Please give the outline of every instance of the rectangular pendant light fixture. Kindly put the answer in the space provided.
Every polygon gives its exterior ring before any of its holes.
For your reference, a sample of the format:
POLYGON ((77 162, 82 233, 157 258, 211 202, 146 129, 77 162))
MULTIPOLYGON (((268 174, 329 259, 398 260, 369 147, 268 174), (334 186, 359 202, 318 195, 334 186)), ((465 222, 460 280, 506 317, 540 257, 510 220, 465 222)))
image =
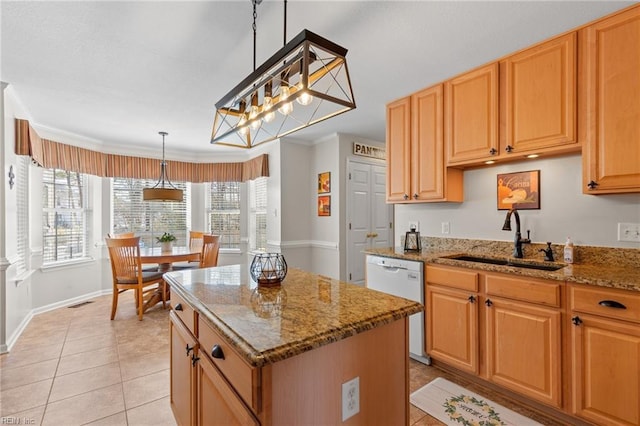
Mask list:
POLYGON ((306 29, 295 37, 221 99, 216 104, 216 111, 211 140, 212 144, 249 148, 282 137, 309 126, 356 108, 346 61, 346 49, 306 29))

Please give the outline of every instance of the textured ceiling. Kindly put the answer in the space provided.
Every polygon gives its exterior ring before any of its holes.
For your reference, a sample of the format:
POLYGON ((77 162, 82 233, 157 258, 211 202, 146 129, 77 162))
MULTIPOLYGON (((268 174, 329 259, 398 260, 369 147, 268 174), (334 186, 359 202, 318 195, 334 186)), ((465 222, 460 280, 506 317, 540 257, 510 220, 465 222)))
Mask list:
MULTIPOLYGON (((161 145, 160 130, 168 131, 167 153, 190 155, 224 154, 228 149, 209 144, 215 103, 252 71, 252 5, 250 0, 177 2, 75 1, 70 2, 14 1, 0 1, 1 45, 0 79, 10 84, 35 125, 83 136, 116 150, 129 147, 154 148, 161 145)), ((634 3, 610 1, 493 1, 288 1, 287 41, 306 28, 348 49, 347 58, 357 109, 291 135, 297 139, 309 142, 337 131, 384 142, 385 103, 634 3)), ((283 1, 264 1, 258 7, 257 62, 258 66, 283 45, 283 1)))

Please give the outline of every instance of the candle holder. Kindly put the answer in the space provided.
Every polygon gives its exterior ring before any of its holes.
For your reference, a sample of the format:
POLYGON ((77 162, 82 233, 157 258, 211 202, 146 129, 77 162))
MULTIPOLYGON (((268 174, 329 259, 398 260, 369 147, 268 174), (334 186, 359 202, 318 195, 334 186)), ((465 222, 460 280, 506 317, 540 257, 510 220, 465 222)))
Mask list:
POLYGON ((405 233, 404 250, 406 252, 421 252, 421 246, 420 233, 417 231, 415 226, 411 225, 410 229, 411 230, 405 233))
POLYGON ((250 266, 250 276, 257 282, 258 286, 267 287, 279 286, 287 273, 287 265, 283 255, 278 253, 261 253, 255 255, 250 266))

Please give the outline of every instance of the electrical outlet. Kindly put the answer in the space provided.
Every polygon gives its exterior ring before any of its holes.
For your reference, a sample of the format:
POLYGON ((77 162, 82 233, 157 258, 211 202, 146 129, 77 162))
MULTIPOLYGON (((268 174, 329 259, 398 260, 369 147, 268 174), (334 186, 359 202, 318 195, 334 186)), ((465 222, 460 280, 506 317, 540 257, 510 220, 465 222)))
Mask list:
POLYGON ((409 221, 409 228, 411 231, 412 227, 415 227, 415 230, 419 232, 420 231, 419 226, 420 225, 419 221, 409 221))
POLYGON ((441 225, 441 233, 444 234, 449 234, 450 232, 450 222, 442 222, 441 225))
POLYGON ((355 378, 349 381, 342 384, 342 421, 344 421, 358 413, 359 413, 359 377, 355 377, 355 378))
POLYGON ((618 241, 636 242, 640 242, 640 223, 618 223, 618 241))

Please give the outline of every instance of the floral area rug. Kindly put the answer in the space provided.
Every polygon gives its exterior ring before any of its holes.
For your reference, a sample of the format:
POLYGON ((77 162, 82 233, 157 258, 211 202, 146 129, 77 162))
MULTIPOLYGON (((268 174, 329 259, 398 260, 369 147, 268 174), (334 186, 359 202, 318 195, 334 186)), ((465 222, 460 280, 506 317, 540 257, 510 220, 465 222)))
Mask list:
POLYGON ((508 409, 466 389, 442 378, 437 378, 420 389, 410 394, 410 402, 423 411, 448 425, 455 426, 463 425, 468 426, 510 425, 517 426, 542 426, 541 424, 508 409))

